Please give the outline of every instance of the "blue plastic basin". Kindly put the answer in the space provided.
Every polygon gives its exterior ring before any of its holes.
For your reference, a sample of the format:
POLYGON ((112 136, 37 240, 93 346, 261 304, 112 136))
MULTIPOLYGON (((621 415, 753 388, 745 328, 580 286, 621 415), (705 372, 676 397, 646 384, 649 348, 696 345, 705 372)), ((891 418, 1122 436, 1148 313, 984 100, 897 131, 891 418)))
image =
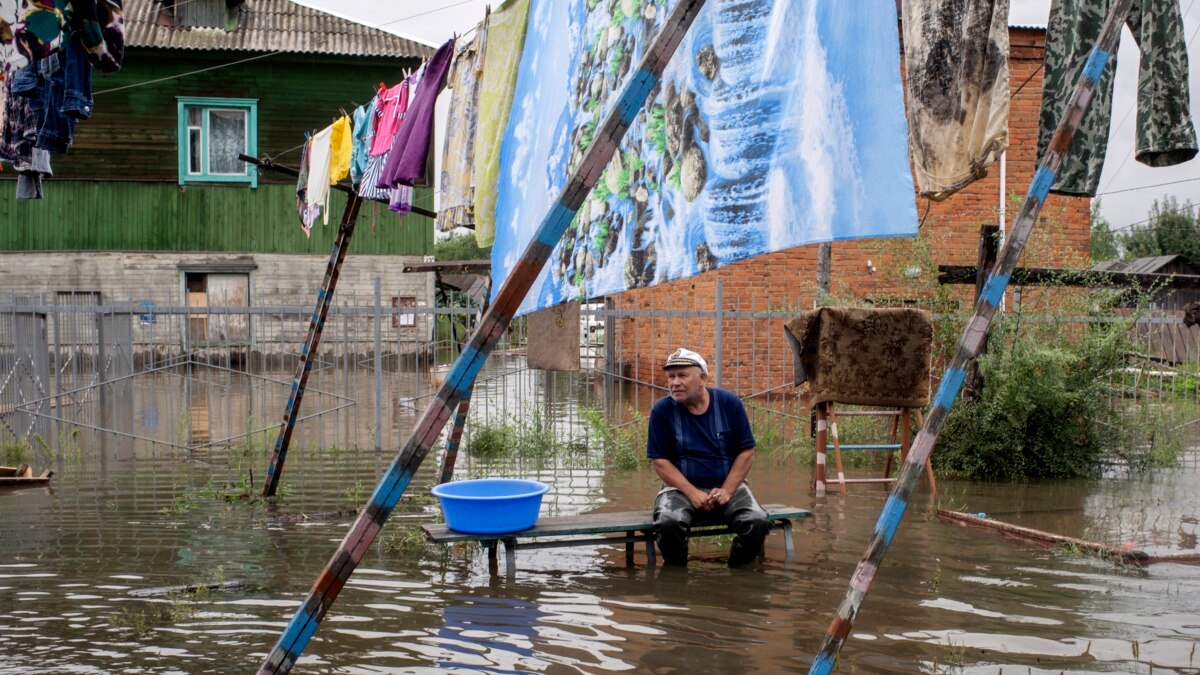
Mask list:
POLYGON ((520 531, 532 527, 536 522, 543 496, 549 489, 549 485, 533 480, 496 478, 487 478, 439 484, 432 489, 433 494, 439 498, 447 525, 450 529, 471 534, 496 534, 520 531))

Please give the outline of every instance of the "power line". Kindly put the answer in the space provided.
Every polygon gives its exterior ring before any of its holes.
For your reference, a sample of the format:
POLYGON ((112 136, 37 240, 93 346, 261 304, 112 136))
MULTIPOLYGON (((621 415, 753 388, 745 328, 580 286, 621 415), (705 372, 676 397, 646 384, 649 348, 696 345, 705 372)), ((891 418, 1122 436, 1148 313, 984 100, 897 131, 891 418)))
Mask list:
POLYGON ((1200 178, 1191 178, 1168 182, 1123 189, 1098 193, 1094 196, 1096 197, 1134 191, 1154 188, 1192 182, 1200 181, 1200 178))
POLYGON ((1199 204, 1189 204, 1173 209, 1163 211, 1149 218, 1116 228, 1110 228, 1110 232, 1118 232, 1124 230, 1131 229, 1139 225, 1155 221, 1162 216, 1179 214, 1196 208, 1199 204))

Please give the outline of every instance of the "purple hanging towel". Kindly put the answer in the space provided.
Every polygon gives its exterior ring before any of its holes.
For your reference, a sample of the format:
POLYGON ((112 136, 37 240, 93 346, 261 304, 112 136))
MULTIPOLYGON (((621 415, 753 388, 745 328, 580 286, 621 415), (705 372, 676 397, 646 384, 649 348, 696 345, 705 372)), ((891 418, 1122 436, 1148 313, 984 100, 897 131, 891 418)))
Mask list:
POLYGON ((381 188, 394 188, 402 184, 411 186, 424 178, 433 134, 433 118, 436 99, 444 84, 451 62, 454 40, 450 39, 439 48, 426 66, 425 73, 410 101, 409 108, 396 133, 388 158, 377 186, 381 188))

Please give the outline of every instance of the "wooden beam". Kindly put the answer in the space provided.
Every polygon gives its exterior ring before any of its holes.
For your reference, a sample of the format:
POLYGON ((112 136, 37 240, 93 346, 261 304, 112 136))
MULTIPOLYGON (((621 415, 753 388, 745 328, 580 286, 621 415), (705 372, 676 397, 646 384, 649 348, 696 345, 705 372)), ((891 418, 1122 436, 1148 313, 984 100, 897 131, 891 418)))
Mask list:
MULTIPOLYGON (((1162 274, 1043 268, 1015 268, 1010 283, 1017 285, 1033 286, 1126 287, 1176 289, 1200 289, 1200 275, 1162 274)), ((976 284, 977 266, 939 265, 939 284, 948 285, 976 284)))
POLYGON ((469 274, 490 274, 491 260, 462 260, 457 261, 416 262, 406 263, 402 266, 402 271, 406 273, 435 272, 469 274))
POLYGON ((1062 545, 1075 548, 1081 551, 1102 556, 1111 559, 1141 564, 1145 564, 1152 559, 1145 551, 1111 546, 1010 524, 975 515, 938 508, 936 515, 943 522, 965 527, 974 527, 993 531, 1008 537, 1037 545, 1053 547, 1062 545))

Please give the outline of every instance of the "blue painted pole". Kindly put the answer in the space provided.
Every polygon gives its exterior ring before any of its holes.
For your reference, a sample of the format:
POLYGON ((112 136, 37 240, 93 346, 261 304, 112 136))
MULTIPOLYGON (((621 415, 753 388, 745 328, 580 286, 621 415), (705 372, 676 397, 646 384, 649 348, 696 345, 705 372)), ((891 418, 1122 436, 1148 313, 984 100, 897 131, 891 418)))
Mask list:
POLYGON ((907 508, 909 499, 948 415, 959 394, 969 365, 980 353, 994 314, 1047 196, 1107 62, 1118 44, 1119 36, 1132 0, 1116 0, 1111 6, 1096 46, 1092 49, 1043 160, 1036 172, 1003 250, 987 280, 972 317, 965 328, 955 355, 943 376, 931 408, 875 525, 872 538, 850 581, 848 590, 809 670, 810 675, 828 675, 832 670, 907 508))
POLYGON ((260 675, 290 672, 329 609, 375 539, 458 404, 467 397, 486 358, 498 342, 564 232, 612 158, 623 136, 653 89, 658 85, 661 74, 706 0, 679 0, 623 89, 617 101, 596 132, 595 139, 543 221, 452 368, 446 380, 386 472, 371 497, 258 670, 260 675))

